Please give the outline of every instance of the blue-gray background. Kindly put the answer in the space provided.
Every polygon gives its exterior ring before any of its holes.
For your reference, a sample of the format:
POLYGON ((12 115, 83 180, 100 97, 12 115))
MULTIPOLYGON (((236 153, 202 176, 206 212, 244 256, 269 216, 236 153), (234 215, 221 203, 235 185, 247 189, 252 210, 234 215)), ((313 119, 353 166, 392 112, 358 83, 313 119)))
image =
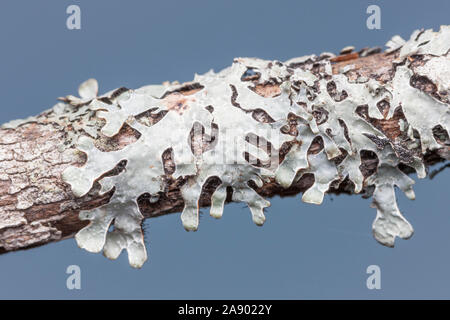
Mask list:
MULTIPOLYGON (((410 241, 398 239, 394 250, 381 246, 371 237, 371 226, 376 210, 369 207, 370 201, 356 196, 327 196, 322 206, 306 205, 297 197, 272 199, 265 226, 260 228, 253 225, 247 208, 240 204, 228 205, 220 221, 203 214, 198 233, 188 233, 182 228, 178 213, 146 221, 150 259, 140 271, 129 268, 125 253, 116 261, 110 261, 99 254, 90 254, 78 248, 73 238, 31 250, 0 255, 0 298, 293 298, 450 298, 450 217, 448 207, 448 181, 450 175, 448 170, 432 180, 420 180, 416 185, 417 200, 411 202, 398 192, 400 208, 417 231, 410 241), (82 289, 70 291, 66 288, 66 267, 73 264, 80 265, 82 274, 82 289), (366 285, 366 267, 373 264, 380 265, 382 290, 367 290, 366 285)), ((337 52, 346 45, 358 47, 382 45, 397 33, 407 40, 412 31, 420 27, 437 29, 442 24, 449 24, 450 1, 230 1, 75 1, 44 1, 2 0, 0 6, 0 122, 32 115, 52 106, 58 96, 76 93, 78 84, 93 76, 99 81, 101 93, 122 86, 134 88, 167 80, 189 81, 197 73, 224 68, 237 56, 252 56, 283 61, 292 57, 326 51, 337 52), (66 29, 66 7, 71 4, 81 5, 82 30, 66 29), (382 30, 366 29, 366 9, 371 3, 381 6, 382 30)))

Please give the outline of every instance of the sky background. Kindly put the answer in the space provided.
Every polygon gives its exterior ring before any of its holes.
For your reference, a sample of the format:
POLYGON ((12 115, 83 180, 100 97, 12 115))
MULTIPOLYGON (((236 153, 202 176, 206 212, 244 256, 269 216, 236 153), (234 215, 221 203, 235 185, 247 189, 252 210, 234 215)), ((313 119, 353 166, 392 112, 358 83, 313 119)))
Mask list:
MULTIPOLYGON (((411 201, 398 191, 400 209, 415 228, 415 235, 408 241, 397 239, 395 249, 383 247, 372 238, 371 225, 377 211, 369 207, 371 200, 355 196, 327 196, 321 206, 301 203, 301 196, 271 199, 272 206, 267 210, 265 225, 261 228, 252 223, 249 210, 242 204, 227 204, 222 220, 210 218, 205 208, 198 232, 184 232, 178 213, 148 220, 145 224, 149 259, 141 270, 130 268, 124 252, 117 261, 111 261, 99 254, 92 254, 78 248, 74 238, 29 250, 0 255, 0 298, 69 299, 89 298, 158 299, 213 299, 217 298, 250 299, 331 299, 450 298, 450 214, 448 205, 450 169, 433 178, 417 181, 415 188, 417 200, 411 201), (81 267, 81 290, 68 290, 66 269, 70 264, 81 267), (374 264, 381 267, 381 290, 368 290, 366 268, 374 264)), ((231 64, 234 57, 247 56, 284 61, 292 57, 327 51, 336 53, 350 44, 358 49, 367 46, 383 46, 396 33, 407 39, 413 30, 424 27, 437 30, 441 24, 449 24, 450 1, 317 1, 195 1, 130 1, 2 0, 0 12, 0 97, 0 122, 34 115, 54 105, 57 97, 76 93, 80 82, 92 77, 99 81, 101 93, 123 86, 133 88, 169 80, 190 81, 196 73, 203 73, 212 68, 217 71, 231 64), (366 7, 375 3, 381 7, 381 30, 366 29, 366 7), (75 3, 81 7, 81 30, 67 30, 66 7, 75 3)))

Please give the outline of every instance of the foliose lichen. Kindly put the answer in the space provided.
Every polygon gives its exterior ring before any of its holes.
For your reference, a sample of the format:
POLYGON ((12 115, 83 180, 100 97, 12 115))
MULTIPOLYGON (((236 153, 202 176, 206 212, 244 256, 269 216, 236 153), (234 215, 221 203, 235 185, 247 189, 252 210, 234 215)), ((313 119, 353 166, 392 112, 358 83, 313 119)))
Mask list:
POLYGON ((353 183, 355 193, 373 193, 373 205, 377 210, 373 228, 374 238, 384 245, 393 246, 396 237, 409 238, 413 233, 413 228, 397 208, 394 186, 398 186, 410 199, 414 199, 413 182, 398 166, 405 165, 415 169, 420 179, 426 175, 422 157, 427 151, 443 147, 433 134, 433 128, 440 125, 448 134, 450 126, 450 109, 448 101, 439 97, 449 96, 450 42, 450 27, 443 26, 439 32, 415 31, 408 42, 396 36, 387 44, 389 52, 399 52, 392 81, 384 82, 366 78, 350 81, 344 73, 333 75, 330 59, 333 55, 309 56, 289 60, 285 63, 251 58, 235 58, 232 66, 217 73, 211 71, 203 75, 195 75, 195 90, 187 96, 175 91, 176 85, 144 87, 136 90, 121 88, 99 97, 97 81, 90 79, 79 87, 80 98, 67 96, 58 108, 71 106, 102 119, 101 133, 109 138, 115 136, 125 124, 141 133, 138 139, 120 150, 102 151, 95 146, 97 131, 84 128, 88 134, 76 141, 76 148, 87 155, 87 162, 81 167, 68 167, 63 174, 63 180, 71 185, 74 195, 86 195, 96 182, 101 183, 101 192, 114 192, 108 203, 98 208, 80 213, 80 218, 91 222, 76 235, 77 245, 91 252, 103 252, 108 258, 116 259, 124 248, 133 267, 141 267, 147 258, 141 227, 143 218, 136 199, 146 192, 156 201, 165 188, 163 153, 171 149, 175 166, 173 177, 187 180, 181 188, 184 205, 181 220, 186 230, 197 230, 199 223, 199 201, 202 189, 209 178, 216 177, 221 181, 211 198, 210 215, 217 218, 222 216, 228 189, 232 189, 232 200, 247 203, 255 224, 261 225, 265 222, 264 209, 271 204, 256 192, 254 187, 272 179, 286 189, 306 174, 314 174, 314 184, 303 194, 302 201, 309 203, 320 204, 331 185, 347 179, 353 183), (368 119, 391 119, 399 106, 404 114, 400 127, 410 140, 408 145, 387 136, 368 119), (365 151, 373 152, 379 160, 376 172, 365 178, 361 170, 361 154, 365 151), (412 84, 412 79, 417 76, 424 77, 435 84, 438 93, 428 92, 412 84), (214 142, 207 147, 193 152, 192 139, 214 134, 214 142), (144 112, 164 115, 156 124, 139 121, 138 116, 144 112), (292 117, 296 117, 296 136, 286 133, 283 129, 292 117), (320 137, 324 148, 315 154, 309 152, 312 141, 320 137), (409 56, 423 56, 424 63, 419 66, 411 65, 409 56), (279 151, 286 142, 292 146, 280 162, 279 151), (120 164, 125 167, 115 175, 105 175, 120 164), (367 108, 367 119, 358 112, 362 106, 367 108), (274 87, 263 95, 259 86, 274 87), (388 108, 380 111, 380 103, 388 108))

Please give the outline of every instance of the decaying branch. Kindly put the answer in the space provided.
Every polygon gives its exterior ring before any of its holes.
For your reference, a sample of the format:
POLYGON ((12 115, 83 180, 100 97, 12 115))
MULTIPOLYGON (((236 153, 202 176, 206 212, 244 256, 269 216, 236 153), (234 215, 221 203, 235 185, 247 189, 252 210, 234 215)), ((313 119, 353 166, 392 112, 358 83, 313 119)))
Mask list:
POLYGON ((275 195, 288 196, 303 192, 304 202, 320 204, 324 193, 362 193, 373 198, 378 213, 373 228, 375 238, 384 245, 393 246, 395 237, 409 238, 413 229, 399 211, 395 203, 394 184, 413 199, 412 180, 404 174, 415 172, 423 178, 427 166, 450 159, 449 122, 450 27, 442 27, 440 32, 416 31, 407 42, 397 36, 387 43, 387 52, 366 48, 356 53, 348 49, 338 56, 328 53, 297 58, 284 62, 244 58, 236 59, 231 67, 218 73, 210 72, 184 84, 169 83, 132 90, 120 88, 97 97, 97 82, 91 78, 80 86, 80 98, 72 96, 60 98, 61 102, 38 116, 5 124, 0 131, 0 253, 24 249, 71 237, 76 234, 79 246, 94 252, 103 251, 108 258, 115 258, 126 248, 132 266, 139 267, 147 260, 141 230, 142 219, 182 211, 183 224, 187 230, 196 230, 198 223, 198 207, 211 206, 211 215, 221 217, 224 202, 241 201, 248 204, 255 224, 261 225, 265 221, 263 209, 270 204, 264 199, 275 195), (236 151, 232 162, 227 157, 236 151))

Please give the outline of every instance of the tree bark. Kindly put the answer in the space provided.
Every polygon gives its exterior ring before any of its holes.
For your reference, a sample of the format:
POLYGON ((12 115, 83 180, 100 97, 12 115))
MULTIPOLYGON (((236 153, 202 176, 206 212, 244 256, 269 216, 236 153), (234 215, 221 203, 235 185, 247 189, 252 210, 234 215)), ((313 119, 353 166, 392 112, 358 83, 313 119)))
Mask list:
MULTIPOLYGON (((74 152, 75 147, 73 141, 85 132, 74 129, 73 119, 67 118, 61 120, 57 125, 50 120, 50 111, 46 111, 30 121, 26 121, 12 128, 0 128, 0 253, 29 248, 72 237, 88 223, 78 218, 80 210, 92 209, 107 203, 113 191, 99 196, 99 184, 95 184, 88 194, 79 198, 74 196, 69 185, 62 180, 61 174, 69 166, 82 166, 86 160, 86 154, 74 152)), ((333 74, 344 73, 349 80, 364 77, 386 83, 392 80, 399 52, 382 53, 377 50, 363 50, 358 53, 347 53, 327 58, 331 61, 333 74)), ((181 211, 184 203, 180 193, 180 186, 185 182, 185 178, 173 179, 170 174, 173 164, 168 154, 164 163, 167 174, 165 178, 169 185, 156 203, 151 203, 147 195, 142 195, 138 201, 140 209, 145 219, 181 211)), ((265 197, 295 195, 308 189, 314 182, 314 175, 307 174, 287 189, 282 188, 275 180, 267 181, 261 188, 255 187, 258 193, 265 197)), ((99 137, 96 142, 98 147, 105 150, 117 150, 137 140, 138 134, 134 129, 125 124, 117 135, 111 138, 102 135, 96 127, 99 137)), ((399 119, 405 119, 400 107, 391 118, 377 119, 368 117, 367 110, 362 109, 362 116, 385 135, 392 142, 401 135, 399 119)), ((427 166, 448 159, 450 148, 443 139, 441 148, 423 155, 424 162, 427 166)), ((371 153, 362 154, 361 170, 365 179, 377 170, 378 161, 371 153)), ((177 94, 190 95, 198 90, 192 83, 185 83, 163 97, 168 101, 177 94)), ((199 204, 203 207, 210 205, 210 197, 218 182, 211 178, 209 182, 203 189, 199 204)), ((279 84, 267 83, 257 85, 256 90, 263 96, 272 96, 280 90, 279 84)), ((353 184, 347 180, 330 187, 329 193, 353 193, 353 184)), ((310 153, 318 152, 323 146, 323 142, 316 138, 309 149, 310 153)), ((315 61, 311 60, 302 62, 302 67, 314 70, 315 61)), ((435 94, 435 88, 425 83, 422 91, 435 94)), ((288 144, 285 149, 280 150, 281 161, 289 149, 288 144)), ((420 64, 420 57, 409 57, 410 61, 420 64)), ((402 170, 408 173, 412 171, 405 165, 402 170)), ((232 201, 229 189, 226 202, 232 201)), ((149 116, 148 121, 158 121, 149 116)), ((103 121, 97 118, 90 121, 103 121)))

